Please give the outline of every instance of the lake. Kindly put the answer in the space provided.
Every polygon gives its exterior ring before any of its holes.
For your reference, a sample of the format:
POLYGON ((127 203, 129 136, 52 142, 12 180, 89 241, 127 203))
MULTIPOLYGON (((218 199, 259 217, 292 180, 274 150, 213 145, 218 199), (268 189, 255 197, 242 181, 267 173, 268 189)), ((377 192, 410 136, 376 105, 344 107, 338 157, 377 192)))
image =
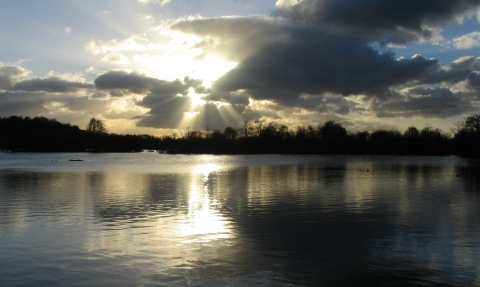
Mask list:
POLYGON ((252 155, 232 156, 194 155, 168 155, 146 152, 125 154, 79 153, 54 154, 0 153, 0 286, 480 286, 480 162, 454 157, 325 156, 252 155))

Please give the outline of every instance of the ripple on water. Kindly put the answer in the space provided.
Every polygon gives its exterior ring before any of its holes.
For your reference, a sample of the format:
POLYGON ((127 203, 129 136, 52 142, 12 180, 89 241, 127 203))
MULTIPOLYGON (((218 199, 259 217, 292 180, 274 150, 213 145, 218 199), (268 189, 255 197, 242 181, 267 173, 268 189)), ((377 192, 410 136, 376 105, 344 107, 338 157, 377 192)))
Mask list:
POLYGON ((478 224, 480 197, 477 165, 458 159, 450 163, 413 157, 363 157, 205 156, 154 157, 150 153, 121 155, 106 154, 84 155, 84 162, 70 163, 61 161, 73 155, 58 155, 57 164, 45 165, 43 161, 57 155, 32 155, 28 164, 26 154, 17 162, 10 163, 15 169, 5 169, 5 160, 0 163, 0 286, 117 286, 121 285, 164 286, 182 285, 195 286, 451 286, 475 286, 479 274, 480 228, 478 224), (461 172, 461 177, 449 176, 461 172))

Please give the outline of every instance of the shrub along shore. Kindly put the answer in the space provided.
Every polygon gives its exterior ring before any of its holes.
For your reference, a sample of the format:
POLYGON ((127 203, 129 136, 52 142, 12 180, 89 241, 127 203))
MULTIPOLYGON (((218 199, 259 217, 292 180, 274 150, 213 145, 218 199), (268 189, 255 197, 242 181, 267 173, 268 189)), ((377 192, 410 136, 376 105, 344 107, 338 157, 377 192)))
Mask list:
POLYGON ((266 123, 262 121, 244 122, 240 128, 227 127, 222 131, 218 130, 196 131, 188 129, 167 136, 157 137, 149 135, 124 135, 109 133, 101 121, 93 118, 84 130, 74 126, 43 117, 34 118, 14 116, 0 118, 0 149, 4 151, 19 152, 83 152, 87 151, 102 152, 127 152, 147 150, 169 153, 198 154, 371 154, 394 155, 457 155, 465 157, 480 158, 480 115, 473 115, 454 125, 452 135, 431 127, 426 127, 420 130, 413 126, 402 132, 395 130, 378 130, 371 132, 348 133, 339 123, 329 121, 317 127, 309 126, 300 126, 293 130, 284 125, 280 125, 274 122, 266 123))

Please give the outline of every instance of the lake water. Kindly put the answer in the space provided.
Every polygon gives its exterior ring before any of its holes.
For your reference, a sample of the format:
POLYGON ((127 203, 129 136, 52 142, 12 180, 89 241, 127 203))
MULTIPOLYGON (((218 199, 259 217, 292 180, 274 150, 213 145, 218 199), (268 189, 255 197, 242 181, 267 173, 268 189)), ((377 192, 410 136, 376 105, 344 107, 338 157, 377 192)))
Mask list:
POLYGON ((254 155, 250 156, 170 155, 147 152, 127 154, 56 154, 0 153, 0 286, 480 286, 480 162, 456 157, 319 156, 254 155))

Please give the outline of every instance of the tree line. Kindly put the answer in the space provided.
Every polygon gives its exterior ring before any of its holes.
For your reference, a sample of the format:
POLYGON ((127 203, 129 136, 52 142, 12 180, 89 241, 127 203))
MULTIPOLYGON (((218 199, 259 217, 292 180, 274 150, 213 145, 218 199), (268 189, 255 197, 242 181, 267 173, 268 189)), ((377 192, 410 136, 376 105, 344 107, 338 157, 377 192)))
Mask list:
POLYGON ((253 121, 245 121, 239 128, 227 127, 222 131, 218 130, 194 131, 187 128, 167 136, 157 137, 149 135, 121 135, 108 132, 105 126, 100 120, 92 118, 84 131, 77 126, 60 123, 54 119, 39 117, 32 118, 15 116, 0 118, 0 149, 11 151, 50 152, 78 152, 85 151, 108 152, 126 152, 152 150, 168 153, 249 154, 374 154, 397 155, 445 155, 454 154, 466 157, 480 158, 480 115, 473 115, 457 123, 450 134, 428 126, 421 129, 412 126, 403 131, 382 129, 371 132, 350 133, 340 124, 332 120, 318 126, 299 126, 294 130, 275 122, 253 121))

